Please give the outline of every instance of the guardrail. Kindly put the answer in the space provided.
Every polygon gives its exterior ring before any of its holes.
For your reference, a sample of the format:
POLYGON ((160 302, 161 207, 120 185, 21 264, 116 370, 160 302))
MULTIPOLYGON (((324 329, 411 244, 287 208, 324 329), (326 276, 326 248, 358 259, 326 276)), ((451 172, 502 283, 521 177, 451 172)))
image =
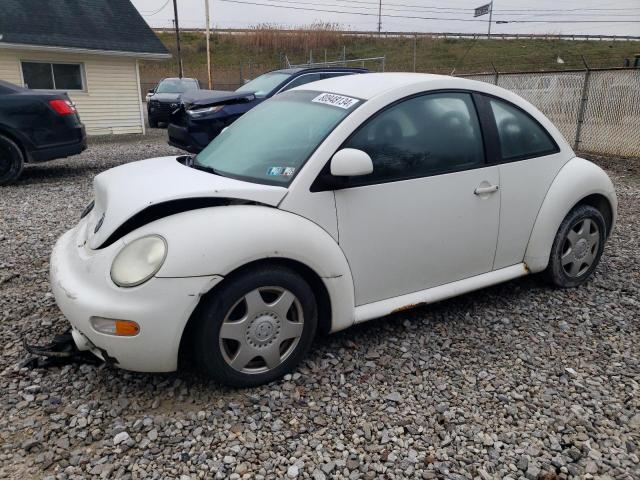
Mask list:
MULTIPOLYGON (((608 41, 640 41, 640 36, 626 35, 569 34, 531 34, 509 33, 491 33, 491 39, 526 39, 563 40, 585 40, 608 41)), ((385 31, 381 32, 373 31, 335 30, 330 33, 354 36, 414 37, 455 38, 486 39, 486 33, 446 32, 415 32, 385 31)), ((259 33, 259 29, 230 29, 218 28, 212 30, 211 33, 222 34, 236 34, 259 33)), ((294 29, 283 29, 276 32, 289 33, 307 33, 314 32, 314 30, 294 29)), ((181 31, 188 32, 205 32, 205 28, 181 28, 181 31)), ((173 32, 173 28, 153 28, 157 32, 173 32)))

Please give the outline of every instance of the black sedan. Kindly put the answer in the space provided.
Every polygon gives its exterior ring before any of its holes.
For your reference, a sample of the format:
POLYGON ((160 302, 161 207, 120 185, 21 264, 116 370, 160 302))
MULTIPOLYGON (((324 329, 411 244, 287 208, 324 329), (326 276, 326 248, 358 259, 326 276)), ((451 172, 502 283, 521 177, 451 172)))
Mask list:
POLYGON ((193 78, 165 78, 158 83, 154 89, 149 90, 149 94, 147 106, 149 126, 153 128, 157 128, 160 122, 167 123, 170 113, 179 106, 180 98, 184 93, 198 91, 200 87, 198 80, 193 78))
POLYGON ((0 186, 14 182, 20 176, 25 163, 45 161, 70 156, 82 152, 87 147, 85 129, 70 98, 64 92, 26 89, 0 80, 0 186))
POLYGON ((276 94, 304 84, 332 77, 364 73, 369 71, 363 68, 293 68, 268 72, 248 82, 233 92, 226 91, 204 90, 182 94, 179 107, 170 115, 168 128, 169 144, 192 153, 198 153, 203 149, 226 127, 242 115, 260 103, 276 94))

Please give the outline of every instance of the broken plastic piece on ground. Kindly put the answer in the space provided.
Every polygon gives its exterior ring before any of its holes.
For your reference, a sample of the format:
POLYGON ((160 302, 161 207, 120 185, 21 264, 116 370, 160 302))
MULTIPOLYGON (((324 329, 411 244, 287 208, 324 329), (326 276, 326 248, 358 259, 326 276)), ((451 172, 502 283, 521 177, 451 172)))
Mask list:
POLYGON ((26 339, 23 342, 24 347, 28 352, 34 356, 22 362, 21 366, 31 368, 45 368, 61 366, 71 363, 87 363, 97 365, 103 362, 89 352, 78 350, 71 334, 71 330, 67 330, 65 333, 56 335, 51 343, 41 346, 27 344, 26 339))

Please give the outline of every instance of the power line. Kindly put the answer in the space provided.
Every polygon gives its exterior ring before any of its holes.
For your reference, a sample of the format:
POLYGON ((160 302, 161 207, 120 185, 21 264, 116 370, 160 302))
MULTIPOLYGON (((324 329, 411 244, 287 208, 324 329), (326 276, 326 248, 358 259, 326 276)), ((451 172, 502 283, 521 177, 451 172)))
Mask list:
MULTIPOLYGON (((587 8, 565 9, 499 9, 500 12, 562 12, 605 11, 621 11, 640 10, 640 7, 631 7, 627 8, 587 8)), ((463 12, 474 11, 474 8, 452 7, 441 7, 420 5, 401 3, 393 3, 385 2, 385 6, 391 6, 408 7, 414 9, 426 10, 430 11, 463 12)), ((358 0, 333 0, 343 3, 369 5, 372 7, 378 7, 379 3, 378 2, 358 0)), ((305 1, 295 2, 295 3, 306 3, 305 1)), ((294 3, 294 2, 286 2, 289 3, 294 3)), ((313 5, 313 3, 308 4, 313 5)))
MULTIPOLYGON (((353 12, 337 10, 303 7, 299 6, 290 6, 239 0, 218 0, 223 2, 240 4, 262 6, 285 9, 322 12, 366 16, 373 16, 378 17, 378 13, 353 12)), ((477 22, 484 22, 484 20, 454 18, 434 17, 429 17, 407 16, 398 15, 382 14, 381 17, 402 18, 429 20, 447 20, 454 21, 477 22)), ((304 5, 320 6, 324 6, 323 4, 309 3, 304 3, 304 5)), ((274 0, 277 1, 287 1, 285 0, 274 0)))
MULTIPOLYGON (((362 6, 351 6, 338 3, 317 3, 298 0, 273 0, 279 3, 293 4, 297 6, 311 6, 334 7, 363 10, 367 8, 362 6)), ((348 3, 355 3, 369 5, 371 9, 376 9, 380 15, 381 11, 381 3, 375 3, 359 1, 345 0, 331 0, 334 1, 348 3)), ((397 12, 420 13, 414 10, 389 8, 386 5, 395 5, 385 3, 385 7, 385 11, 397 12)), ((541 14, 537 16, 551 16, 582 15, 580 14, 573 14, 561 13, 553 14, 541 14)), ((529 13, 514 13, 512 14, 508 14, 508 16, 533 16, 529 13)), ((628 14, 601 14, 610 17, 619 17, 617 16, 628 17, 628 14)), ((494 11, 494 15, 502 15, 502 10, 494 11)), ((447 12, 436 11, 435 14, 446 14, 447 12)), ((588 15, 593 16, 593 14, 581 14, 584 15, 588 15)))
MULTIPOLYGON (((399 18, 425 20, 439 20, 469 22, 484 22, 487 20, 481 20, 465 18, 435 17, 410 16, 402 15, 382 14, 359 12, 352 12, 340 10, 304 7, 299 4, 296 6, 291 6, 240 0, 218 0, 223 2, 248 5, 263 6, 274 8, 331 13, 366 16, 379 16, 391 18, 399 18)), ((504 23, 561 23, 565 24, 582 23, 634 23, 638 20, 511 20, 504 23)), ((325 4, 309 3, 302 3, 302 5, 306 5, 322 7, 325 4)), ((286 0, 274 0, 285 2, 286 0)))
POLYGON ((158 10, 154 11, 151 13, 144 13, 140 12, 142 16, 147 17, 153 16, 162 11, 168 5, 170 0, 166 0, 166 1, 158 10))

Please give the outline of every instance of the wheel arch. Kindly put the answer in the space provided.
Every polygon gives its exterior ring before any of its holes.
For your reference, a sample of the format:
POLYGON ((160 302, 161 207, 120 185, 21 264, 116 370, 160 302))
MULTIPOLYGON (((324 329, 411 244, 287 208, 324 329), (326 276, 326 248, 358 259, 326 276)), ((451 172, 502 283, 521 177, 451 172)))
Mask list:
MULTIPOLYGON (((145 225, 124 237, 125 242, 130 236, 138 237, 150 234, 158 234, 164 237, 169 247, 165 263, 156 276, 160 278, 175 278, 215 276, 223 277, 219 284, 223 283, 240 271, 260 265, 284 265, 300 273, 309 282, 317 297, 320 310, 320 331, 334 332, 351 326, 354 321, 355 309, 354 286, 350 268, 342 249, 331 235, 312 221, 293 213, 262 205, 232 205, 208 207, 168 216, 145 225)), ((180 333, 184 333, 194 313, 189 312, 180 333)), ((200 295, 216 294, 218 285, 200 295)), ((193 311, 199 309, 200 300, 193 311)))
POLYGON ((598 209, 603 215, 607 224, 607 236, 614 228, 617 215, 617 201, 613 184, 605 172, 595 164, 579 157, 575 157, 565 164, 553 181, 547 193, 534 223, 525 254, 524 261, 530 271, 534 273, 544 270, 548 265, 549 257, 555 236, 563 220, 572 209, 579 205, 590 205, 598 209))
POLYGON ((0 123, 0 136, 4 136, 15 143, 20 150, 23 156, 23 161, 28 164, 30 157, 23 141, 19 137, 12 133, 2 125, 0 123))
POLYGON ((217 284, 201 297, 196 307, 191 314, 183 330, 179 345, 178 360, 180 366, 187 357, 194 331, 195 321, 206 299, 217 293, 227 283, 247 271, 252 269, 274 267, 285 267, 297 273, 305 279, 311 288, 316 299, 318 311, 318 323, 316 335, 326 335, 332 331, 332 313, 331 298, 327 288, 321 277, 310 267, 299 261, 283 257, 279 258, 265 258, 247 263, 230 272, 222 281, 217 284))
POLYGON ((607 238, 609 237, 612 231, 614 223, 614 216, 613 207, 610 200, 604 195, 597 193, 586 196, 583 198, 570 209, 571 210, 582 205, 588 205, 597 209, 603 216, 605 220, 607 238))

